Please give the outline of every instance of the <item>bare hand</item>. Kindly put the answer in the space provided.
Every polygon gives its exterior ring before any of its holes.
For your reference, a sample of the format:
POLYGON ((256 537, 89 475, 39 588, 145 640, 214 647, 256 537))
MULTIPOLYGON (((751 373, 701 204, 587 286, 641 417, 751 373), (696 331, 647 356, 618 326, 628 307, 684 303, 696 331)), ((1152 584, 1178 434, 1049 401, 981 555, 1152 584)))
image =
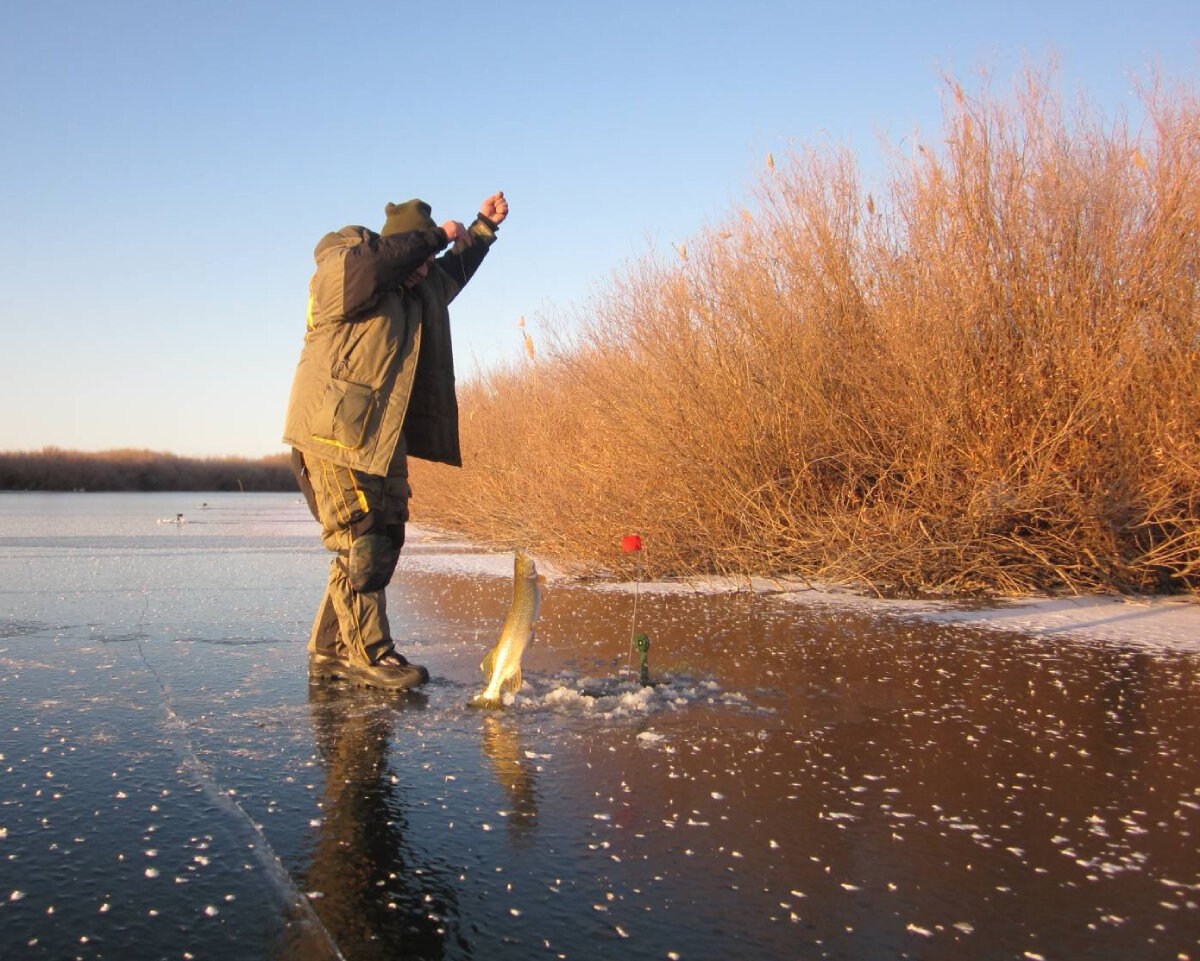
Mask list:
POLYGON ((448 243, 454 243, 457 249, 466 244, 469 240, 466 227, 460 222, 450 220, 442 224, 441 227, 446 234, 448 243))
POLYGON ((486 199, 480 206, 480 212, 493 223, 498 225, 506 219, 509 207, 502 191, 498 191, 486 199))

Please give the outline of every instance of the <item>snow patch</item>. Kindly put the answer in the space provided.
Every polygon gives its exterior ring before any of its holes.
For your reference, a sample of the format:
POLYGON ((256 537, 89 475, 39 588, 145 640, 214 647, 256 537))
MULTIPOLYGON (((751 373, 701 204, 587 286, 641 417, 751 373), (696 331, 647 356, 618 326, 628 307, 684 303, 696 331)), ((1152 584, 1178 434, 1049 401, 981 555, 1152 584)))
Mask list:
MULTIPOLYGON (((711 703, 713 694, 703 682, 676 677, 654 686, 641 686, 637 681, 574 675, 568 671, 550 677, 526 676, 520 691, 504 698, 504 708, 521 712, 549 710, 559 713, 595 716, 618 719, 679 711, 696 702, 711 703)), ((731 691, 721 699, 722 703, 739 710, 756 710, 753 702, 743 694, 731 691)), ((656 745, 665 738, 662 734, 645 730, 636 738, 644 746, 656 745)))

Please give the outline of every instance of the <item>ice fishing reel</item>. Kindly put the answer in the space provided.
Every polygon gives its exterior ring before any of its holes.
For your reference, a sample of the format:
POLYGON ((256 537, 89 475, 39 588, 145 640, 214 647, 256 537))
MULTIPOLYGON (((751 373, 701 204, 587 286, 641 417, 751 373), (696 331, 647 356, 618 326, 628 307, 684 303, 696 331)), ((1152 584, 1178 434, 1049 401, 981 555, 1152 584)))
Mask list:
POLYGON ((649 636, 645 632, 637 635, 635 641, 635 645, 640 655, 639 681, 642 686, 650 686, 651 684, 649 677, 648 664, 648 653, 651 643, 649 636))

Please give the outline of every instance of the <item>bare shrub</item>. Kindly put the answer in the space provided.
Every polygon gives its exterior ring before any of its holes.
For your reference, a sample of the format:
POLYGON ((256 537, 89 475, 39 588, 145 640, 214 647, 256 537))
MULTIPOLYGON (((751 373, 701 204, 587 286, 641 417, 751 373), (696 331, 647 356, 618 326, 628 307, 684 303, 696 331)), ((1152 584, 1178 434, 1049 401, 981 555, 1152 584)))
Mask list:
POLYGON ((861 188, 853 156, 836 149, 803 150, 767 170, 756 192, 756 213, 739 211, 668 257, 651 255, 629 266, 538 349, 537 362, 489 374, 461 391, 465 470, 414 465, 418 517, 503 544, 517 541, 595 570, 617 564, 620 533, 642 533, 649 572, 801 575, 906 592, 1195 591, 1200 584, 1200 313, 1198 307, 1200 204, 1200 111, 1191 92, 1153 87, 1146 94, 1148 122, 1137 134, 1086 106, 1067 111, 1045 77, 1030 74, 1012 97, 969 96, 950 80, 942 136, 896 159, 878 198, 861 188))

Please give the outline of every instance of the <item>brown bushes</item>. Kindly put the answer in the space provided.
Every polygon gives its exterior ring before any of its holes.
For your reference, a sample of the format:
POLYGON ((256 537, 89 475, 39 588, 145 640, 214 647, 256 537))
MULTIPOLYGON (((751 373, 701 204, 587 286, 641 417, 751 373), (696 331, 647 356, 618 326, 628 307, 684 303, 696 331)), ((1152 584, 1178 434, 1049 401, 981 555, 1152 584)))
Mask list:
POLYGON ((1023 592, 1033 590, 1196 591, 1200 583, 1200 112, 1192 94, 1149 92, 1147 129, 1138 136, 1084 108, 1068 113, 1043 78, 1031 77, 1010 101, 967 97, 951 83, 943 135, 895 160, 890 181, 877 198, 860 187, 853 158, 839 150, 807 150, 765 172, 755 213, 740 212, 668 259, 649 257, 631 267, 538 350, 538 362, 492 374, 461 390, 465 470, 413 465, 418 517, 505 544, 514 542, 594 568, 616 564, 621 533, 642 533, 650 572, 804 575, 907 592, 1023 592))

